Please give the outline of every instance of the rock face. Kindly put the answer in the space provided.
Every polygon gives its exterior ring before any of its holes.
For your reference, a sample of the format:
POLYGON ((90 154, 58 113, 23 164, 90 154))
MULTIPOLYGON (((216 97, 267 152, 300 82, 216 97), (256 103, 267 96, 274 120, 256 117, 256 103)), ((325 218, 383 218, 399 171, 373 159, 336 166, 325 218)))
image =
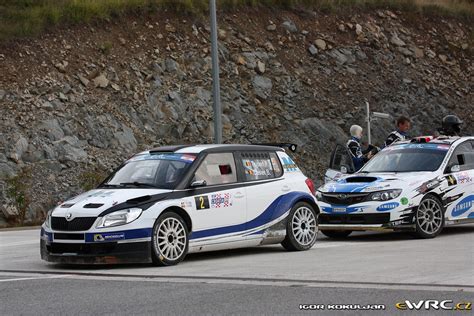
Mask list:
MULTIPOLYGON (((450 113, 458 114, 465 122, 465 134, 474 134, 473 87, 473 46, 469 35, 474 33, 473 26, 452 18, 432 19, 420 16, 415 27, 402 15, 387 10, 336 16, 320 12, 282 11, 256 9, 240 14, 225 11, 220 18, 219 47, 224 138, 229 143, 294 142, 301 146, 294 158, 308 176, 321 183, 332 150, 336 143, 345 143, 350 126, 354 124, 365 126, 365 100, 369 101, 373 111, 389 113, 394 119, 401 114, 411 116, 413 123, 412 135, 430 135, 437 128, 443 116, 450 113)), ((132 154, 159 145, 213 142, 211 61, 207 25, 167 12, 139 21, 124 21, 130 26, 125 29, 113 20, 102 28, 74 27, 57 34, 10 44, 0 66, 0 209, 0 227, 5 221, 4 212, 11 218, 15 208, 6 193, 7 179, 27 168, 31 169, 31 207, 26 220, 32 223, 42 218, 50 206, 82 191, 81 179, 93 169, 109 173, 132 154), (111 36, 118 39, 106 53, 96 46, 111 36)), ((378 120, 372 125, 374 142, 379 145, 393 128, 393 120, 378 120)))

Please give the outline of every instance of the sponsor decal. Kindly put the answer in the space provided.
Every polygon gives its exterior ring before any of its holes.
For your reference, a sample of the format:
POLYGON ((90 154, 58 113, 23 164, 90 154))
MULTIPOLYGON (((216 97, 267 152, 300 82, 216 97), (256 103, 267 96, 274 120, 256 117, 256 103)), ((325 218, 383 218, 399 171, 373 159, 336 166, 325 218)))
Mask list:
POLYGON ((232 206, 231 194, 229 193, 218 193, 216 194, 212 194, 211 197, 211 208, 219 208, 228 207, 232 206))
POLYGON ((424 310, 441 310, 464 311, 472 311, 472 302, 468 302, 464 301, 455 303, 453 300, 438 300, 430 299, 428 300, 421 300, 417 302, 406 300, 405 301, 396 303, 395 306, 398 310, 413 310, 417 311, 424 310))
POLYGON ((103 190, 87 195, 88 198, 93 197, 102 197, 104 198, 114 194, 114 191, 102 191, 103 190))
POLYGON ((469 183, 473 181, 473 180, 472 176, 471 178, 468 172, 460 172, 456 177, 459 184, 464 184, 469 183))
POLYGON ((182 201, 180 205, 181 205, 181 208, 187 208, 192 207, 192 202, 190 201, 182 201))
POLYGON ((290 157, 282 157, 283 167, 286 170, 284 171, 291 172, 298 171, 298 167, 297 166, 294 162, 290 157))
POLYGON ((408 205, 409 201, 408 198, 404 197, 402 197, 400 201, 402 205, 408 205))
POLYGON ((197 211, 198 210, 209 209, 210 207, 209 200, 208 196, 197 196, 196 198, 195 196, 195 201, 197 211))
POLYGON ((243 163, 245 171, 246 174, 254 176, 271 176, 272 174, 272 166, 268 164, 268 160, 260 159, 252 159, 254 160, 247 159, 243 159, 243 163))
POLYGON ((472 208, 474 203, 474 195, 469 195, 471 196, 468 196, 462 200, 453 208, 452 215, 454 217, 461 216, 472 208))
POLYGON ((166 160, 179 161, 188 163, 192 163, 196 158, 196 156, 195 155, 187 154, 182 154, 171 153, 167 154, 146 154, 140 155, 133 157, 126 162, 133 162, 147 160, 166 160))
POLYGON ((445 177, 448 183, 448 187, 449 186, 457 185, 457 181, 456 177, 452 176, 454 175, 450 175, 445 177))
POLYGON ((450 145, 438 145, 437 148, 438 149, 440 150, 447 151, 450 149, 450 145))
POLYGON ((350 213, 363 212, 363 210, 367 208, 367 206, 349 207, 346 208, 341 206, 342 207, 336 206, 332 206, 328 207, 322 207, 322 211, 326 213, 340 214, 343 213, 350 213))
POLYGON ((125 235, 123 232, 119 232, 117 233, 110 233, 94 234, 93 239, 95 242, 99 242, 112 241, 121 240, 125 239, 125 235))
POLYGON ((391 202, 389 203, 385 203, 377 207, 377 211, 388 211, 392 210, 396 208, 400 205, 398 202, 391 202))

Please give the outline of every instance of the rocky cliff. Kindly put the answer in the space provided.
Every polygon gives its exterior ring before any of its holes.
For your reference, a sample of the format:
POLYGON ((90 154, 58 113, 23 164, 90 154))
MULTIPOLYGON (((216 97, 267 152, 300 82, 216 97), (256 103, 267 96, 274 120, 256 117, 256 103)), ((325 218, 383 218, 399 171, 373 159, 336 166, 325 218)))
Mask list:
MULTIPOLYGON (((0 44, 0 210, 0 226, 13 223, 15 218, 6 219, 21 205, 27 205, 26 223, 38 222, 51 206, 94 183, 130 155, 140 150, 164 144, 212 142, 211 64, 208 22, 204 19, 163 12, 150 16, 136 16, 78 27, 57 29, 37 38, 0 44)), ((349 126, 356 123, 365 126, 365 100, 369 101, 373 110, 390 113, 394 118, 401 114, 411 116, 414 126, 412 134, 431 134, 438 126, 442 117, 449 113, 459 114, 466 122, 465 133, 474 133, 473 78, 473 61, 474 29, 472 23, 451 18, 430 17, 387 11, 377 11, 338 15, 309 11, 286 11, 266 9, 243 9, 220 14, 219 29, 224 138, 226 143, 294 142, 300 145, 296 160, 309 176, 320 182, 335 142, 345 142, 349 126)), ((373 133, 376 142, 380 142, 392 128, 393 121, 374 122, 373 133)))

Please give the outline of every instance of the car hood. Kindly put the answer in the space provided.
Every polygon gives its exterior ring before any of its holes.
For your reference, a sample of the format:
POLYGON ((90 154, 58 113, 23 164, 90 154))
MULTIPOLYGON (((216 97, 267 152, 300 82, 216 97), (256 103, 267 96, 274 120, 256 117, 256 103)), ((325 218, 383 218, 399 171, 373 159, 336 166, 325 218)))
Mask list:
POLYGON ((328 183, 320 188, 319 191, 326 193, 362 193, 393 189, 404 189, 408 188, 412 189, 420 186, 425 182, 437 177, 431 172, 417 172, 415 173, 382 173, 360 174, 356 174, 346 177, 335 182, 328 183))
POLYGON ((54 216, 60 217, 65 216, 70 213, 75 217, 97 216, 104 211, 121 203, 134 199, 147 201, 148 197, 159 194, 171 192, 171 190, 153 189, 144 189, 123 188, 119 189, 97 189, 86 192, 62 203, 55 208, 52 214, 54 216))

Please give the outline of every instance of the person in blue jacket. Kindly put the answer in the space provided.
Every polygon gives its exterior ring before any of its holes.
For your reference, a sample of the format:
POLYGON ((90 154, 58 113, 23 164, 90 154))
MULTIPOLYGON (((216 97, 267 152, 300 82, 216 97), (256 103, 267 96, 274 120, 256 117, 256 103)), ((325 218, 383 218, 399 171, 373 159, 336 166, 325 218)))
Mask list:
POLYGON ((373 154, 370 147, 365 150, 362 150, 361 141, 363 134, 363 128, 358 125, 353 125, 350 129, 350 133, 351 137, 348 141, 346 145, 349 150, 356 171, 360 170, 364 165, 368 161, 372 158, 373 154))

